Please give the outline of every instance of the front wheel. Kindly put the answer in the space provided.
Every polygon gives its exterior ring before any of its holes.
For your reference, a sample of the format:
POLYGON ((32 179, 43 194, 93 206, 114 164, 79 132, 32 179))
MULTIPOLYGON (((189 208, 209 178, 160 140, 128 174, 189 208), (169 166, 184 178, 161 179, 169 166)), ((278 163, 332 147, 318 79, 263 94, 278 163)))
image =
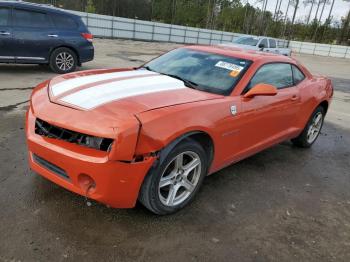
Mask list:
POLYGON ((71 49, 62 47, 63 48, 58 48, 52 52, 51 56, 50 57, 50 67, 53 72, 61 74, 68 73, 75 71, 76 67, 77 67, 78 61, 76 54, 71 49))
POLYGON ((306 148, 311 147, 318 137, 321 131, 323 124, 325 113, 325 111, 323 107, 320 106, 316 108, 316 109, 313 113, 306 126, 300 135, 296 138, 292 139, 292 143, 297 146, 300 147, 306 148))
POLYGON ((173 213, 181 209, 191 201, 198 191, 207 172, 207 159, 206 154, 202 146, 193 140, 187 139, 178 144, 165 158, 160 160, 160 162, 155 168, 151 169, 144 182, 141 189, 139 199, 144 206, 155 214, 164 215, 173 213))

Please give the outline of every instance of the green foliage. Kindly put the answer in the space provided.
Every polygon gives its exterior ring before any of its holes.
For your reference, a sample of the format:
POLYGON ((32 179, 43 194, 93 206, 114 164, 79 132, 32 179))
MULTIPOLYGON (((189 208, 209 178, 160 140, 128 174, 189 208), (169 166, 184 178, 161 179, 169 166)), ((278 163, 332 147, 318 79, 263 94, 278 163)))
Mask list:
MULTIPOLYGON (((332 43, 336 40, 345 44, 347 39, 349 39, 349 24, 350 16, 336 23, 334 18, 330 21, 322 22, 318 19, 311 18, 309 24, 304 21, 297 21, 292 23, 289 19, 285 19, 285 8, 280 10, 275 14, 269 11, 263 11, 263 0, 256 0, 252 6, 247 0, 73 0, 33 0, 33 2, 47 3, 56 5, 63 8, 94 13, 162 22, 188 26, 220 30, 232 32, 259 35, 266 35, 278 38, 286 38, 294 40, 323 42, 324 43, 332 43)), ((299 1, 297 0, 290 0, 289 14, 294 12, 295 7, 299 1)), ((308 0, 304 1, 300 0, 299 8, 305 8, 304 3, 308 4, 307 9, 311 7, 312 0, 308 0)), ((318 11, 321 13, 321 3, 318 11)), ((289 1, 283 0, 284 4, 289 1)), ((316 4, 312 7, 316 9, 316 4)))
POLYGON ((86 6, 86 12, 91 13, 95 13, 96 11, 96 9, 94 5, 93 0, 88 0, 86 6))

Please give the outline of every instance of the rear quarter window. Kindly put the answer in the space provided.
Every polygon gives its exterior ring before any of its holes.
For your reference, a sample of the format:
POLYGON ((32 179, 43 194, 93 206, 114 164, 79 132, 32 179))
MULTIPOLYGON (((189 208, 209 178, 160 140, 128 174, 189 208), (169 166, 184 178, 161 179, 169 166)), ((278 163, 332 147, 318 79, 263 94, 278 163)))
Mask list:
POLYGON ((56 28, 61 29, 70 30, 74 30, 78 28, 79 26, 77 22, 72 18, 70 16, 64 15, 52 14, 51 17, 56 28))
POLYGON ((296 85, 303 81, 305 79, 305 75, 304 74, 300 69, 293 65, 292 66, 293 76, 294 80, 294 84, 296 85))

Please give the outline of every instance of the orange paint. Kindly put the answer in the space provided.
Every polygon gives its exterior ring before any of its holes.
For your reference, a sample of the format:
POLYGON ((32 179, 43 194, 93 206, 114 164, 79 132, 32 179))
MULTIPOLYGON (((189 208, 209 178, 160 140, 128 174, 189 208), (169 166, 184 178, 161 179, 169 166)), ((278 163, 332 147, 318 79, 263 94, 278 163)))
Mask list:
POLYGON ((247 51, 235 48, 202 46, 189 46, 188 48, 251 60, 252 64, 240 80, 230 95, 225 96, 203 92, 188 88, 130 97, 110 102, 89 110, 81 110, 50 102, 48 86, 84 76, 126 71, 134 69, 90 70, 56 77, 52 80, 38 85, 33 92, 26 120, 26 131, 29 153, 29 162, 32 169, 53 182, 80 195, 85 195, 88 188, 93 184, 89 191, 89 197, 113 207, 129 208, 135 205, 141 185, 147 173, 156 160, 156 154, 174 140, 189 132, 198 131, 208 134, 212 139, 214 146, 214 157, 208 173, 212 173, 275 144, 299 135, 315 108, 322 102, 330 103, 333 90, 328 79, 313 76, 293 59, 286 57, 259 52, 247 51), (296 86, 277 90, 267 85, 262 85, 255 95, 244 95, 243 91, 256 71, 261 65, 272 62, 285 62, 296 65, 302 70, 306 78, 296 86), (82 133, 115 140, 109 152, 101 151, 56 139, 44 137, 35 133, 35 118, 39 118, 56 126, 82 133), (70 179, 64 179, 36 162, 33 158, 35 154, 65 171, 70 179), (233 115, 230 109, 234 105, 237 113, 233 115))

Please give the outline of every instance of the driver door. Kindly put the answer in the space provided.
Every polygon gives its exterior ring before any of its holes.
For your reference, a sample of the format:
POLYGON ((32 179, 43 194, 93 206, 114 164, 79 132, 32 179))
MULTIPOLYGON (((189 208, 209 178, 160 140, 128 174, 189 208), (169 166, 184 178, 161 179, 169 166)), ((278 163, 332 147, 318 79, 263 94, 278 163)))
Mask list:
POLYGON ((272 63, 261 66, 251 80, 244 93, 256 85, 260 83, 270 84, 276 87, 278 90, 277 94, 273 96, 257 96, 250 98, 245 98, 241 95, 242 121, 240 131, 241 136, 240 141, 240 154, 246 156, 261 150, 266 147, 279 142, 283 140, 295 130, 296 116, 299 106, 300 100, 299 89, 294 84, 291 64, 286 63, 272 63))
POLYGON ((59 46, 56 44, 60 41, 55 37, 51 37, 56 33, 52 33, 53 27, 50 17, 46 13, 35 11, 28 9, 19 9, 17 8, 13 10, 13 18, 14 24, 13 33, 14 43, 13 47, 15 51, 17 62, 23 63, 37 61, 47 61, 49 52, 53 46, 59 46))

